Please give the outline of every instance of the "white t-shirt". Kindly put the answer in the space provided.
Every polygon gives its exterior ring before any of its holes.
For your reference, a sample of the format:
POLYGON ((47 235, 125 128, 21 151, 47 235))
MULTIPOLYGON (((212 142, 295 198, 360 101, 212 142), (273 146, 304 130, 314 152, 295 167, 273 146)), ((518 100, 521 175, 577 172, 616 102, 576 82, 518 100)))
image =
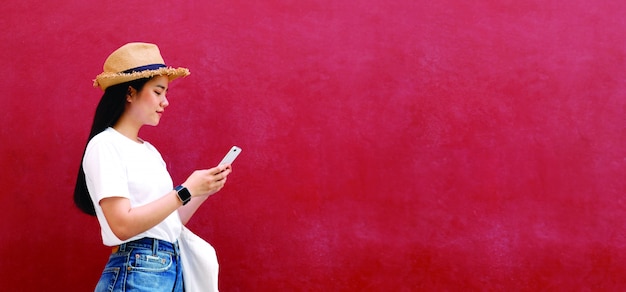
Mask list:
POLYGON ((149 142, 138 143, 124 136, 112 128, 108 128, 91 139, 86 148, 83 164, 88 189, 95 208, 97 218, 100 224, 103 243, 109 246, 113 246, 145 237, 155 238, 171 242, 175 242, 178 238, 183 227, 177 210, 156 226, 124 242, 116 237, 109 226, 99 203, 102 199, 110 197, 121 197, 128 198, 132 207, 138 207, 154 201, 170 192, 173 188, 173 183, 160 153, 149 142))

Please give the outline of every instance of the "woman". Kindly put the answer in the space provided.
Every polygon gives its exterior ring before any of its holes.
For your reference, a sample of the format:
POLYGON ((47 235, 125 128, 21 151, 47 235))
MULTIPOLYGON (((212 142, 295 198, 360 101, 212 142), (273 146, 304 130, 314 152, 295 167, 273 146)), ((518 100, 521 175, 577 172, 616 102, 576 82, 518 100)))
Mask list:
POLYGON ((166 67, 156 44, 130 43, 121 47, 110 55, 104 63, 104 72, 95 77, 94 86, 102 88, 104 93, 98 105, 78 176, 74 196, 75 203, 85 213, 96 216, 100 224, 103 243, 114 248, 95 291, 183 291, 182 272, 177 241, 182 228, 205 200, 223 187, 231 170, 231 165, 222 165, 209 169, 195 171, 181 184, 175 187, 159 152, 149 143, 138 137, 139 130, 145 125, 156 126, 169 103, 166 97, 169 81, 189 75, 189 69, 166 67))

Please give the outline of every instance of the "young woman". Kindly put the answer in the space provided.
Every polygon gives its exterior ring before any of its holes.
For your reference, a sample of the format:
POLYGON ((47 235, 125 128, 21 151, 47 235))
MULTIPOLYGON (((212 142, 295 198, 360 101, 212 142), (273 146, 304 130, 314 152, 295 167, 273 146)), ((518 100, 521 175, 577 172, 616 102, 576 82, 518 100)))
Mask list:
POLYGON ((94 85, 105 91, 98 105, 78 176, 74 196, 75 203, 85 213, 96 216, 100 224, 102 238, 105 245, 113 247, 113 251, 97 285, 96 291, 183 291, 182 270, 177 242, 182 228, 206 199, 223 187, 231 170, 231 165, 222 165, 208 169, 195 171, 182 183, 175 187, 159 152, 149 143, 139 138, 139 131, 144 125, 157 126, 169 103, 166 95, 170 81, 190 74, 186 68, 166 67, 156 44, 130 43, 119 48, 108 57, 104 65, 104 72, 96 77, 94 85))

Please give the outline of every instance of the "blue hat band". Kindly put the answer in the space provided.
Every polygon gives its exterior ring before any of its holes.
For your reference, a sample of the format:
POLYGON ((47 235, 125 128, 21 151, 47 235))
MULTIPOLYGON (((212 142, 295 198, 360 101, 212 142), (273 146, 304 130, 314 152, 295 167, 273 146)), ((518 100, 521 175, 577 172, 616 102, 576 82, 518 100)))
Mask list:
POLYGON ((156 70, 161 68, 165 68, 167 67, 163 64, 149 64, 151 65, 147 65, 129 69, 122 72, 123 73, 132 73, 144 71, 149 70, 156 70))

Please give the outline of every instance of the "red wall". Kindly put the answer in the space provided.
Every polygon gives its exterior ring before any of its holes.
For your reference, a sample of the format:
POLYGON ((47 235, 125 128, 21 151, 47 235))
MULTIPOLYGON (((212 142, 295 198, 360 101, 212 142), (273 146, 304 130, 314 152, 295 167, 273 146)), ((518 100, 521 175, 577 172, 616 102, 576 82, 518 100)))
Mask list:
POLYGON ((625 174, 626 166, 626 2, 612 0, 448 1, 154 1, 141 4, 93 4, 88 1, 3 1, 0 21, 1 113, 0 280, 4 291, 92 290, 110 251, 101 244, 96 219, 80 214, 71 201, 75 178, 94 110, 102 92, 90 86, 109 53, 127 41, 157 42, 168 64, 189 67, 193 75, 171 84, 170 105, 158 128, 145 128, 140 135, 159 147, 176 182, 182 182, 193 169, 214 166, 233 143, 244 148, 226 188, 210 199, 193 220, 190 227, 214 245, 220 260, 220 286, 222 291, 253 291, 610 290, 626 290, 625 174))

